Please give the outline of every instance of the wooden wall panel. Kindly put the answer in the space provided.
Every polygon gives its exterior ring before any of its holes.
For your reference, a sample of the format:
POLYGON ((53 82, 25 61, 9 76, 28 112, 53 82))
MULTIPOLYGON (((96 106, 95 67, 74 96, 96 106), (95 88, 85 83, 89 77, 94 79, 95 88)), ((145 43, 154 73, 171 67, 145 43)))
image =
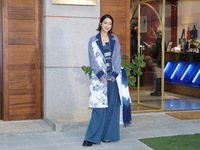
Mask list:
MULTIPOLYGON (((31 90, 35 90, 35 84, 34 80, 36 79, 36 75, 34 71, 34 70, 28 68, 30 67, 24 67, 24 69, 10 69, 8 76, 9 80, 9 90, 24 90, 22 89, 31 90)), ((16 93, 17 95, 17 91, 15 91, 16 93)))
POLYGON ((100 15, 108 14, 112 15, 112 16, 114 20, 114 26, 113 30, 115 35, 118 36, 121 46, 121 51, 122 55, 125 53, 130 54, 130 0, 101 0, 100 3, 100 15))
POLYGON ((8 0, 8 3, 7 4, 11 9, 8 10, 8 19, 26 20, 34 20, 36 18, 35 13, 36 13, 35 10, 37 8, 35 8, 37 1, 33 0, 8 0))
POLYGON ((41 51, 42 53, 41 44, 41 15, 41 0, 3 0, 3 37, 3 94, 4 92, 3 101, 3 119, 7 120, 37 119, 42 118, 43 113, 42 108, 42 101, 41 96, 42 92, 41 65, 41 51))
POLYGON ((23 64, 26 65, 24 64, 34 65, 35 63, 35 47, 32 45, 10 45, 8 48, 8 56, 10 59, 8 60, 8 64, 16 64, 14 65, 18 64, 21 65, 19 64, 23 64))

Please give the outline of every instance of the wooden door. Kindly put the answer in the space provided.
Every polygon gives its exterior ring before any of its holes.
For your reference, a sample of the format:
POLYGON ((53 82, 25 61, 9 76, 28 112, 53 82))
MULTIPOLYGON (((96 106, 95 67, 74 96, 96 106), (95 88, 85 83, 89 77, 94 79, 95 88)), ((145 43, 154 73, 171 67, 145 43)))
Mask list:
POLYGON ((114 29, 113 27, 114 34, 118 36, 121 46, 121 53, 123 54, 125 53, 130 54, 130 0, 101 0, 100 3, 100 12, 101 16, 105 14, 109 14, 113 17, 114 21, 114 29))
POLYGON ((3 120, 14 120, 31 119, 35 119, 42 118, 42 81, 41 76, 42 72, 41 67, 41 20, 42 0, 2 0, 3 12, 2 11, 3 29, 3 120))

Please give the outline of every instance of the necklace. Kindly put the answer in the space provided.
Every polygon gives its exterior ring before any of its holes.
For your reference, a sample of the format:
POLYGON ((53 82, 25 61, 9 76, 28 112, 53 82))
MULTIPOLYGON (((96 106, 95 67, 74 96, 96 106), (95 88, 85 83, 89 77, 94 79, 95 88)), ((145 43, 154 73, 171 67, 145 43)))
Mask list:
POLYGON ((106 37, 102 37, 102 42, 104 43, 109 42, 109 39, 107 35, 106 37))
POLYGON ((109 40, 108 33, 106 33, 102 31, 101 34, 101 38, 103 43, 109 42, 109 40))

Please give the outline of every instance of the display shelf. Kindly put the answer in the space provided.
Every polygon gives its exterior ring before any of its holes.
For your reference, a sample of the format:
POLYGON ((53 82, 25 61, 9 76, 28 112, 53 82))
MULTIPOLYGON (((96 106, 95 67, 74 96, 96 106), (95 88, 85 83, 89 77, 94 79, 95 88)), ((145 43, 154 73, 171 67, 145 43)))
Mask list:
POLYGON ((168 61, 177 61, 192 62, 200 62, 200 53, 189 52, 185 53, 180 53, 166 52, 165 55, 165 60, 168 61))

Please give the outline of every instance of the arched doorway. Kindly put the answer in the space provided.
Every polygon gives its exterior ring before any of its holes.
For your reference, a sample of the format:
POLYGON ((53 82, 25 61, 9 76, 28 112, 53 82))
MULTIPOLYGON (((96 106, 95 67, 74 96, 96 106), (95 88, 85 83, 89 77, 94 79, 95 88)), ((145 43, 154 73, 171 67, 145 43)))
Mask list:
MULTIPOLYGON (((132 12, 136 12, 132 18, 137 18, 137 35, 138 33, 137 53, 145 55, 146 66, 143 70, 143 75, 138 77, 138 83, 137 88, 132 89, 132 94, 135 95, 132 99, 133 102, 132 107, 133 112, 163 111, 164 105, 163 99, 164 95, 164 76, 163 72, 164 68, 164 64, 165 42, 165 6, 166 8, 165 0, 160 1, 156 0, 148 0, 146 1, 133 1, 132 7, 136 9, 136 4, 138 9, 132 12)), ((131 22, 131 26, 132 25, 136 24, 134 23, 131 22)))

